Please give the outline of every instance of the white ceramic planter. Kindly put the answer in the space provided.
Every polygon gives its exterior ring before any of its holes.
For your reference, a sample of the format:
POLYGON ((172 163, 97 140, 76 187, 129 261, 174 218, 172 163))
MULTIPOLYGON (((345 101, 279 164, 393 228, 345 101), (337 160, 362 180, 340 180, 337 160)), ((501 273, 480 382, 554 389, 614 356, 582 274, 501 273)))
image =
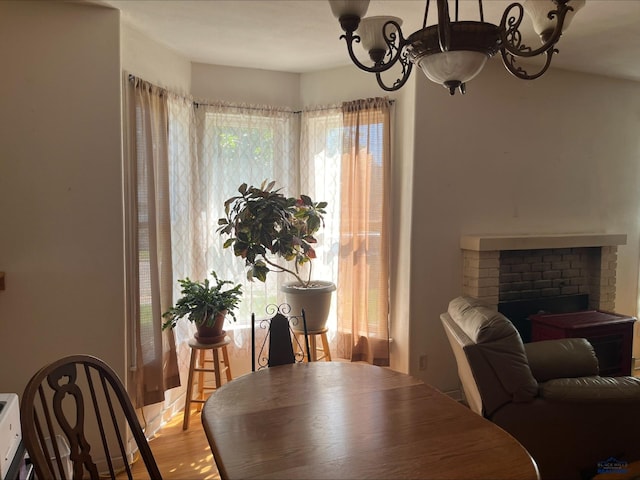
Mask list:
MULTIPOLYGON (((285 302, 291 306, 291 315, 300 315, 304 308, 308 332, 316 332, 324 329, 331 306, 332 294, 336 289, 335 283, 327 281, 312 281, 313 285, 307 288, 303 287, 297 282, 287 282, 281 287, 281 291, 285 293, 285 302)), ((302 331, 302 325, 300 325, 296 330, 302 331)))

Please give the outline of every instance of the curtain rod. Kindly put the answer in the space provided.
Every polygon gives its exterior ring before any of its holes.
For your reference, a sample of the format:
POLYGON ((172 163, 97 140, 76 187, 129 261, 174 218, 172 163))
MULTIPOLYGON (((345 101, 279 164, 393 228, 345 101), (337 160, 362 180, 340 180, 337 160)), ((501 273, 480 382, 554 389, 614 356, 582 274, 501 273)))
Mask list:
MULTIPOLYGON (((292 110, 285 108, 265 105, 264 107, 258 106, 248 106, 231 102, 227 103, 222 102, 218 103, 209 103, 206 101, 200 101, 194 100, 192 96, 187 96, 173 92, 165 88, 156 85, 132 74, 128 74, 128 78, 130 82, 137 80, 142 81, 159 89, 166 93, 170 93, 186 100, 191 101, 196 108, 202 106, 219 106, 259 111, 267 108, 271 110, 285 113, 300 114, 304 112, 312 112, 323 111, 340 108, 341 104, 332 105, 328 106, 324 106, 302 110, 292 110)), ((389 103, 393 104, 395 103, 395 99, 388 99, 389 103)))
MULTIPOLYGON (((316 108, 309 108, 311 109, 293 111, 293 113, 300 114, 298 113, 309 112, 313 112, 322 111, 341 108, 342 104, 342 103, 331 106, 324 106, 316 108)), ((394 104, 395 103, 395 99, 387 99, 390 104, 394 104)))
MULTIPOLYGON (((333 109, 337 109, 341 108, 341 104, 337 104, 330 106, 324 106, 315 108, 311 108, 303 110, 291 110, 284 108, 279 109, 278 107, 269 106, 265 106, 265 108, 281 112, 286 112, 296 114, 300 114, 304 112, 311 112, 324 111, 333 109)), ((262 110, 264 109, 257 106, 247 106, 235 104, 213 103, 214 104, 194 101, 194 106, 198 107, 201 106, 227 106, 235 108, 240 108, 248 110, 262 110)), ((388 99, 389 103, 393 104, 395 103, 395 99, 388 99)))
POLYGON ((285 107, 277 107, 266 105, 265 106, 255 105, 253 106, 244 104, 240 104, 232 102, 224 102, 210 103, 206 101, 201 102, 199 101, 193 100, 193 104, 195 107, 206 106, 211 106, 215 107, 219 106, 235 108, 260 111, 261 110, 268 109, 274 111, 286 113, 300 113, 300 111, 296 111, 289 109, 285 107))

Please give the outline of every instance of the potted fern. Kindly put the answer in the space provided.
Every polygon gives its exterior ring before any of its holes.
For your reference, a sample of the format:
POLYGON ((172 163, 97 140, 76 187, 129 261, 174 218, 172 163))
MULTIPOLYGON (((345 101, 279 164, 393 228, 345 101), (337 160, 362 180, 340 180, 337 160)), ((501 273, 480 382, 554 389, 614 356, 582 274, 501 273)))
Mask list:
POLYGON ((251 282, 255 279, 265 282, 269 272, 289 273, 295 280, 287 282, 282 287, 288 303, 296 314, 304 308, 309 332, 323 329, 329 312, 332 292, 336 289, 334 282, 312 279, 312 260, 316 258, 314 246, 317 242, 315 235, 324 225, 326 202, 315 202, 308 196, 288 197, 275 187, 275 182, 264 181, 259 187, 242 184, 238 189, 239 194, 228 199, 224 203, 225 217, 219 219, 218 233, 230 236, 224 243, 224 248, 232 248, 235 256, 243 258, 247 267, 247 277, 251 282), (303 267, 308 268, 308 274, 303 277, 303 267))
POLYGON ((236 319, 234 310, 238 307, 242 294, 242 286, 238 284, 223 291, 224 286, 233 282, 226 280, 220 280, 215 271, 211 271, 215 282, 210 283, 208 278, 203 281, 193 281, 188 278, 177 280, 181 287, 181 298, 162 316, 167 319, 162 326, 162 330, 175 327, 179 319, 186 316, 188 320, 194 323, 197 330, 194 336, 200 343, 213 344, 223 340, 226 332, 223 327, 227 312, 235 322, 236 319))

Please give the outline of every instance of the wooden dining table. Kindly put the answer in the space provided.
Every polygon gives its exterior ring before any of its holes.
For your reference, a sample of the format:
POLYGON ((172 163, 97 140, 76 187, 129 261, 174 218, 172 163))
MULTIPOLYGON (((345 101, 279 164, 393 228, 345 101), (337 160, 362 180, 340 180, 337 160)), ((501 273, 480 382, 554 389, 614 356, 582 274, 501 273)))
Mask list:
POLYGON ((332 362, 311 362, 273 367, 239 377, 213 392, 205 404, 202 413, 202 421, 221 479, 449 479, 534 480, 539 478, 536 465, 526 450, 506 432, 433 387, 410 376, 386 368, 360 363, 332 362))

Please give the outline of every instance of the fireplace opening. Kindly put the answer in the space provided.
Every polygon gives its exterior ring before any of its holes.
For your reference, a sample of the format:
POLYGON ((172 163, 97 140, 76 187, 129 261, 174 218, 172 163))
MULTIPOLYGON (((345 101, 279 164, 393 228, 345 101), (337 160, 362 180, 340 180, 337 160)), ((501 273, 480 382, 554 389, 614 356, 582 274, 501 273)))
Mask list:
POLYGON ((531 328, 529 316, 540 313, 567 313, 586 310, 590 307, 589 295, 601 281, 601 249, 593 247, 580 247, 578 248, 559 248, 512 250, 507 250, 499 252, 499 271, 498 310, 513 322, 525 343, 531 341, 531 328))
POLYGON ((518 331, 524 343, 532 342, 531 325, 530 316, 535 314, 544 313, 558 314, 575 312, 589 309, 589 294, 578 294, 572 295, 508 301, 498 303, 498 311, 507 317, 514 325, 518 331))

